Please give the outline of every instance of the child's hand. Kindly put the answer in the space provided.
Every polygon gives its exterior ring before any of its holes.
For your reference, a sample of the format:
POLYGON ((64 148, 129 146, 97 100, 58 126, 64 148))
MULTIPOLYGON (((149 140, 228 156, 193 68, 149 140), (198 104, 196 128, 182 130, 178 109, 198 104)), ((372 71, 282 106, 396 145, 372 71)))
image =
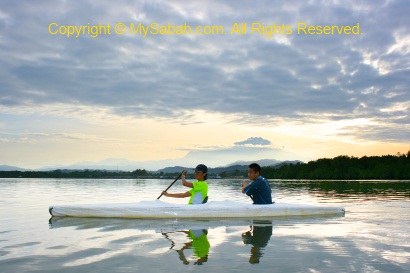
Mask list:
POLYGON ((183 170, 182 175, 186 176, 185 175, 187 174, 187 170, 183 170))

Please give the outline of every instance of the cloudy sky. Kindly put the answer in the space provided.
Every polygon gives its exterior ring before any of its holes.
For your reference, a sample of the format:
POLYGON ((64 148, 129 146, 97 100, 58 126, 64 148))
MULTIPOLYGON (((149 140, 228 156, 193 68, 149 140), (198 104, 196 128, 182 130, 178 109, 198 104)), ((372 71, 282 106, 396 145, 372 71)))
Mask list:
MULTIPOLYGON (((174 159, 182 158, 190 152, 228 151, 238 146, 261 146, 272 149, 272 159, 277 151, 285 152, 297 159, 331 157, 342 155, 360 156, 405 153, 410 149, 410 72, 410 6, 407 1, 380 0, 356 1, 166 1, 28 1, 2 0, 0 7, 0 163, 28 168, 116 158, 124 158, 135 161, 174 159), (144 38, 138 31, 138 26, 151 29, 144 38), (320 30, 333 28, 334 34, 320 34, 320 30), (180 32, 172 34, 170 26, 177 27, 180 32), (182 32, 183 24, 193 31, 182 32), (80 32, 68 34, 73 28, 80 32), (337 30, 347 31, 338 35, 337 30)), ((211 167, 218 163, 208 162, 211 167)))

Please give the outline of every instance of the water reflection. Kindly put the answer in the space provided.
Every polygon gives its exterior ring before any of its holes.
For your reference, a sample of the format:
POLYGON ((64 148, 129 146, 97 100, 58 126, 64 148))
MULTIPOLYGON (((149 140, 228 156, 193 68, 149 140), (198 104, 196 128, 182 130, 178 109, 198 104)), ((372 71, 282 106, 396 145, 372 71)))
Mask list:
POLYGON ((172 232, 165 232, 161 233, 172 243, 170 249, 174 249, 178 253, 179 258, 186 266, 190 263, 185 255, 184 250, 189 249, 193 249, 193 255, 196 261, 193 263, 196 265, 202 265, 203 263, 208 261, 208 256, 210 248, 210 244, 207 237, 208 231, 207 229, 203 229, 197 230, 189 229, 191 230, 184 230, 172 232), (172 234, 176 233, 181 233, 186 234, 186 238, 190 241, 183 243, 183 247, 175 249, 173 248, 178 244, 172 238, 172 234))
MULTIPOLYGON (((96 228, 102 231, 109 231, 130 229, 143 230, 153 230, 158 233, 172 232, 186 230, 199 230, 215 228, 223 226, 248 226, 253 224, 256 220, 249 219, 236 218, 228 219, 189 219, 185 218, 175 219, 143 219, 121 218, 92 218, 70 217, 51 217, 49 220, 49 228, 52 229, 67 227, 72 227, 79 230, 84 229, 91 229, 96 228)), ((256 222, 259 223, 258 219, 256 222)))
MULTIPOLYGON (((249 263, 253 264, 258 263, 262 257, 272 235, 273 220, 247 219, 204 219, 200 220, 190 219, 131 219, 109 218, 87 218, 65 217, 53 217, 49 219, 49 225, 50 229, 73 227, 75 230, 92 229, 97 229, 101 232, 106 232, 130 230, 152 231, 157 234, 160 234, 171 243, 169 249, 175 251, 179 260, 185 265, 202 265, 208 261, 211 244, 208 238, 208 230, 212 232, 221 227, 239 230, 238 234, 227 240, 241 241, 246 245, 251 245, 249 257, 249 263)), ((308 218, 300 218, 299 220, 308 220, 308 218)), ((243 250, 238 249, 241 253, 243 250)))
POLYGON ((272 187, 280 192, 297 191, 307 191, 310 195, 323 198, 334 198, 356 200, 370 200, 387 201, 408 200, 410 197, 410 181, 376 181, 372 180, 362 181, 357 180, 341 181, 326 181, 304 180, 277 180, 272 183, 272 187))
POLYGON ((248 244, 252 245, 249 261, 249 263, 253 264, 260 263, 260 258, 264 255, 264 250, 268 244, 272 234, 272 222, 267 221, 259 222, 262 225, 258 225, 250 226, 249 230, 242 234, 242 239, 244 244, 248 244))

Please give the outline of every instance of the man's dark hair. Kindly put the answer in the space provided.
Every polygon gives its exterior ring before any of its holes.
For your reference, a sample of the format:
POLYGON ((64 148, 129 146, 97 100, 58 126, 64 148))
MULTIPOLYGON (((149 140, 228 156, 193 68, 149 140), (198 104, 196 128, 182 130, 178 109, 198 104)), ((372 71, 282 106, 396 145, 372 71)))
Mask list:
POLYGON ((248 168, 252 169, 254 172, 258 172, 261 173, 261 168, 257 163, 253 163, 249 165, 248 168))

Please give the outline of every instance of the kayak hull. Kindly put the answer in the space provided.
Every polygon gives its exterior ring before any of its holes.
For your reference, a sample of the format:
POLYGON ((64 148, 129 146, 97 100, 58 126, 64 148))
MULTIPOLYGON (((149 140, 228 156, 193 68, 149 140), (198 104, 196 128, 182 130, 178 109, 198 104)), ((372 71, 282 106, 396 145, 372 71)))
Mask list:
POLYGON ((129 218, 143 218, 145 219, 164 218, 234 218, 288 216, 325 215, 339 214, 343 214, 345 211, 343 207, 333 206, 322 206, 298 204, 278 203, 270 205, 254 205, 231 201, 219 201, 198 205, 174 204, 164 202, 159 200, 153 201, 144 201, 132 203, 108 204, 60 205, 62 206, 50 206, 49 211, 52 216, 65 217, 129 218))

